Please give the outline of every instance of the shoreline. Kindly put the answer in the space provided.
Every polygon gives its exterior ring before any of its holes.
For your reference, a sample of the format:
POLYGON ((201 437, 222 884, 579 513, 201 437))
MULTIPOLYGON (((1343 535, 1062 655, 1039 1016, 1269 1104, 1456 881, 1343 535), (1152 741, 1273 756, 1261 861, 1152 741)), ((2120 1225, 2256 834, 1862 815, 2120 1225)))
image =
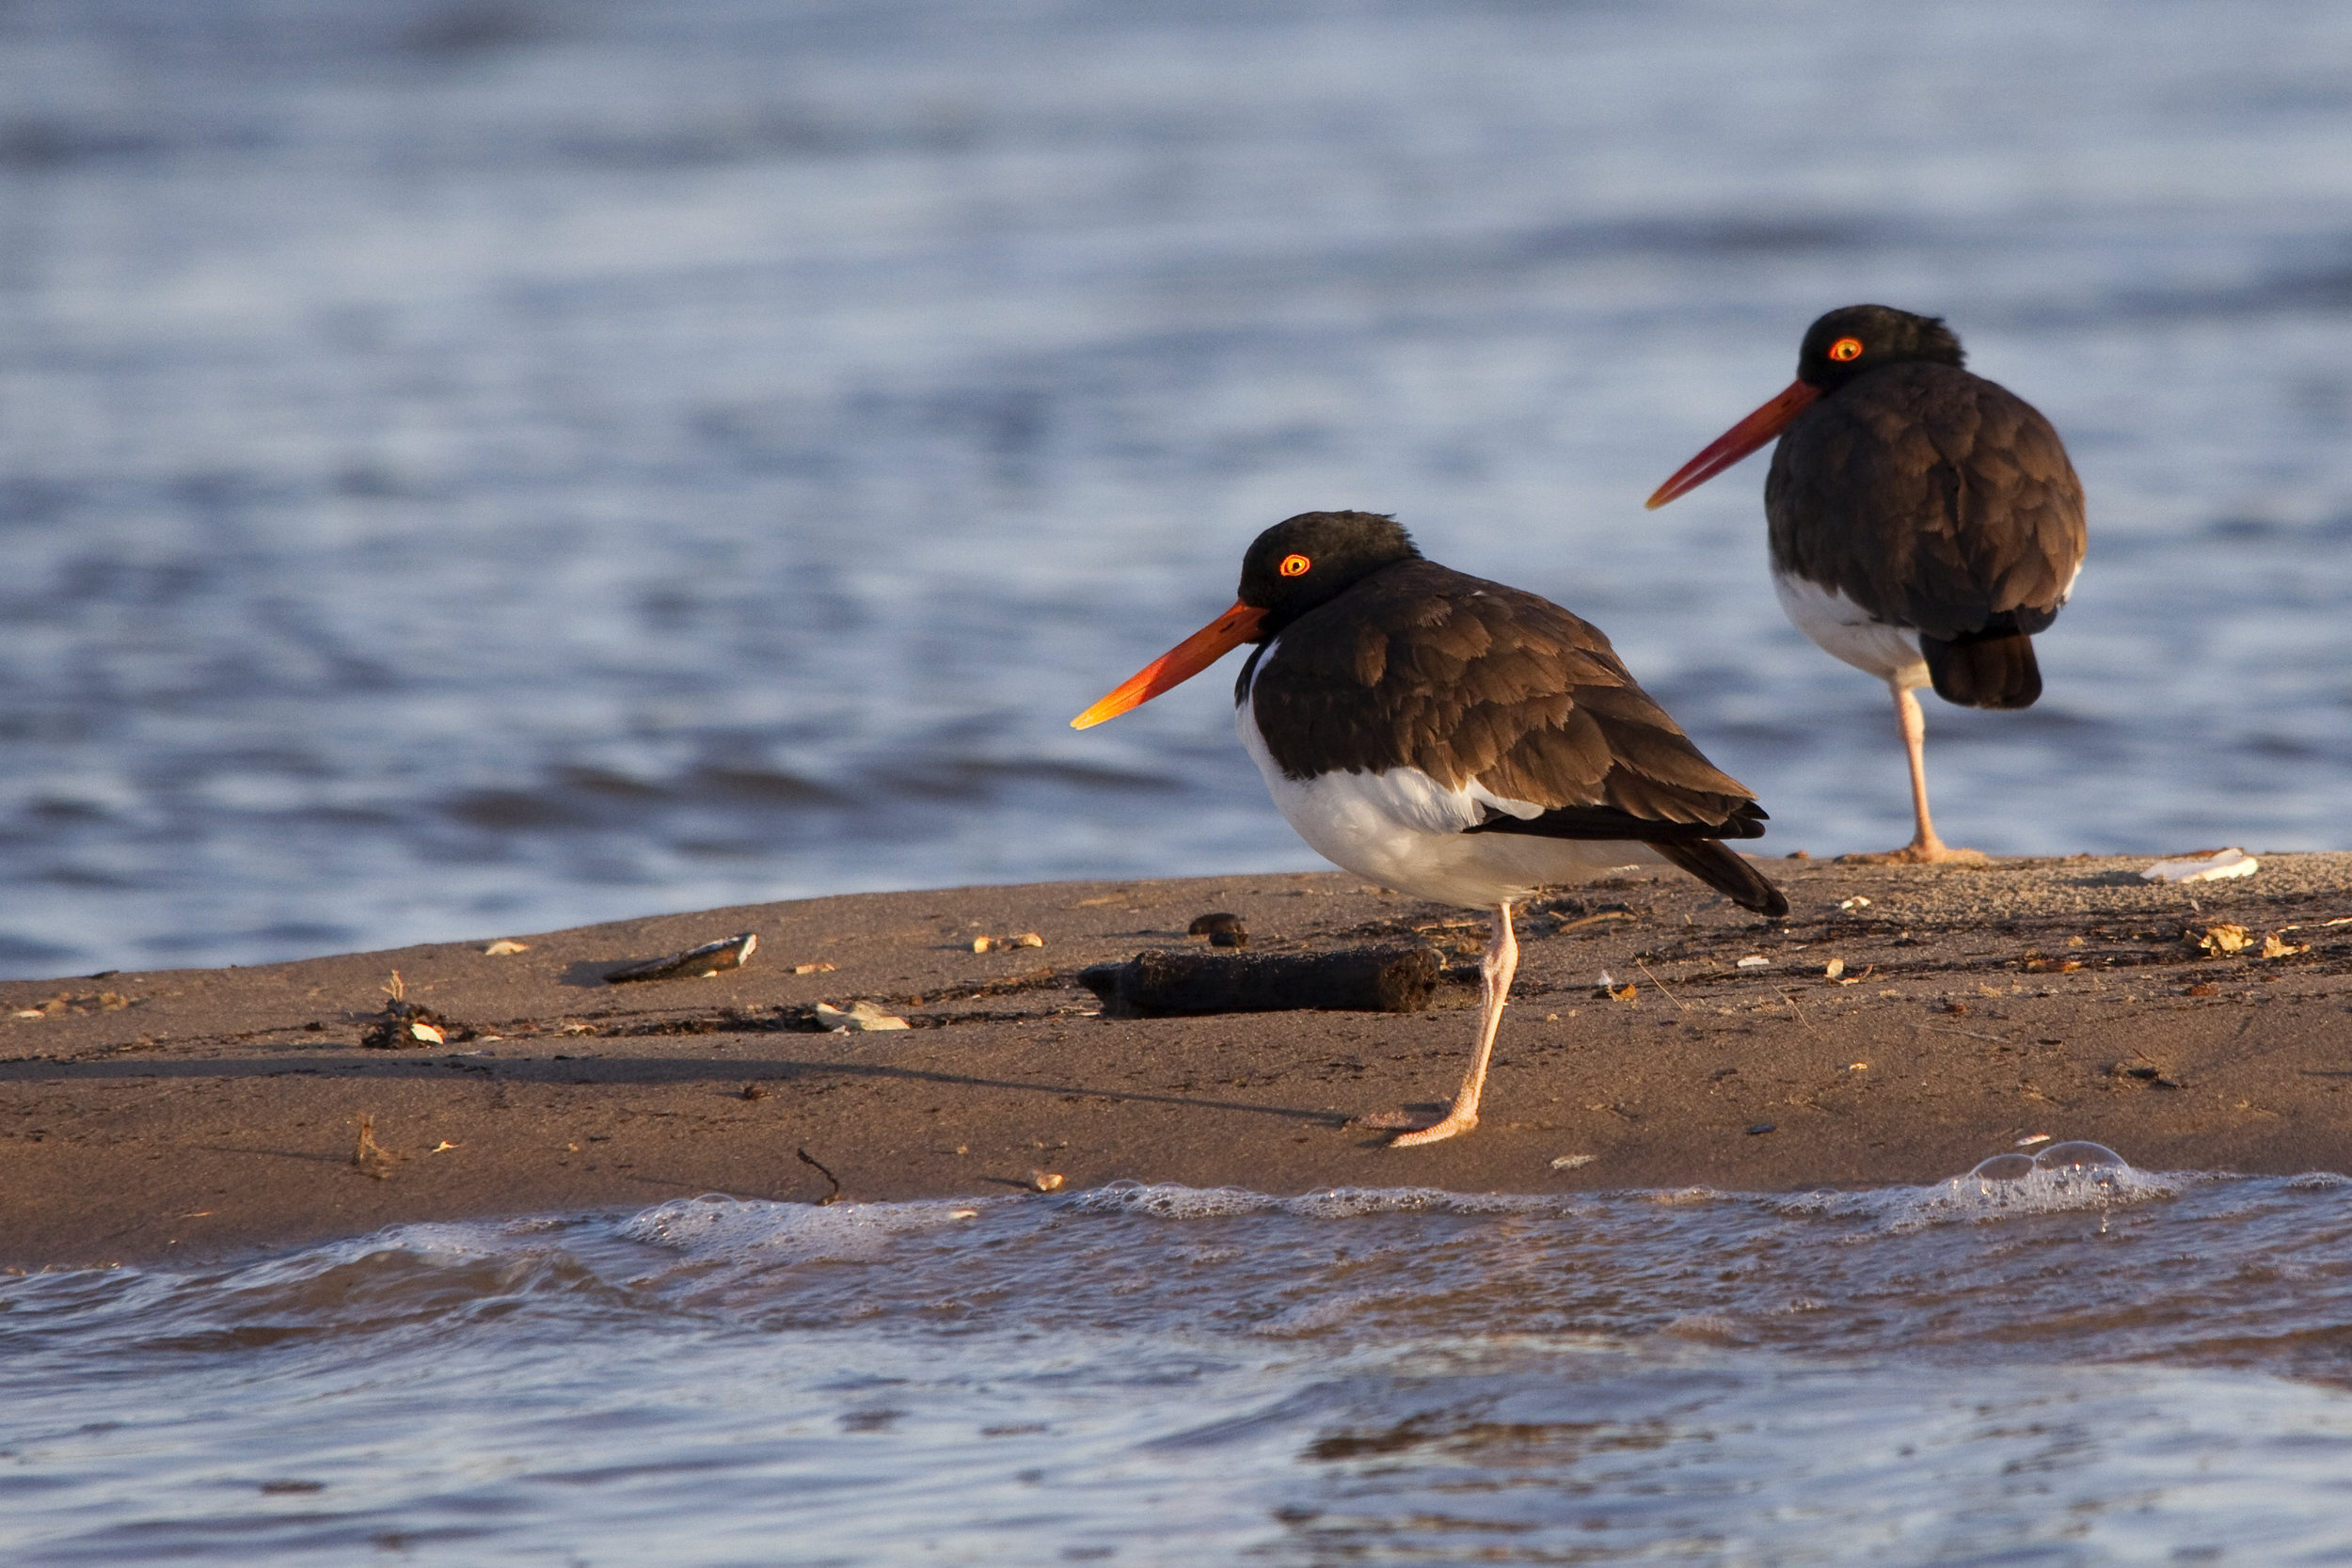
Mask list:
POLYGON ((1430 1148, 1388 1149, 1383 1115, 1440 1111, 1469 1064, 1476 989, 1458 980, 1486 935, 1484 916, 1377 891, 1341 872, 1041 884, 849 895, 615 922, 517 939, 527 950, 494 957, 485 939, 249 967, 0 982, 0 1268, 204 1261, 413 1223, 635 1208, 705 1192, 815 1202, 828 1188, 803 1148, 856 1201, 1029 1191, 1039 1171, 1075 1190, 1122 1179, 1288 1194, 1338 1185, 1536 1193, 1692 1187, 1765 1191, 1935 1182, 2036 1134, 2105 1143, 2138 1167, 2281 1174, 2352 1167, 2352 853, 2268 855, 2251 878, 2168 887, 2137 879, 2153 857, 1997 861, 1985 867, 1887 867, 1782 859, 1759 863, 1789 894, 1791 916, 1770 926, 1678 873, 1629 874, 1565 890, 1521 911, 1522 962, 1478 1130, 1430 1148), (1152 948, 1204 947, 1185 927, 1211 911, 1238 914, 1257 953, 1432 943, 1455 975, 1427 1010, 1106 1019, 1077 972, 1152 948), (606 971, 746 931, 760 939, 747 964, 710 977, 606 985, 606 971), (407 1000, 450 1020, 442 1045, 367 1049, 397 970, 407 1000), (808 1033, 807 1008, 866 1000, 914 1027, 876 1033, 808 1033), (2216 956, 2197 940, 2217 923, 2246 927, 2249 946, 2216 956), (973 939, 1035 933, 1044 944, 974 952, 973 939), (386 1158, 353 1163, 363 1115, 386 1158))

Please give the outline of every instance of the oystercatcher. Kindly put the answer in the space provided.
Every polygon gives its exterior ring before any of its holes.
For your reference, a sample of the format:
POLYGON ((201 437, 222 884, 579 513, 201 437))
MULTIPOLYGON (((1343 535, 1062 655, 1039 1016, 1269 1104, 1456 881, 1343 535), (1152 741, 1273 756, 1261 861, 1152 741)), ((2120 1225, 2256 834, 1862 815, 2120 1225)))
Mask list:
POLYGON ((1928 863, 1984 857, 1945 846, 1931 826, 1924 771, 1924 721, 1913 689, 1930 684, 1947 702, 1988 708, 2026 708, 2042 690, 2031 637, 2048 627, 2070 594, 2086 550, 2083 491, 2059 437, 2043 415, 2002 387, 1965 371, 1961 343, 1941 319, 1863 304, 1825 313, 1805 333, 1795 383, 1702 451, 1648 498, 1654 510, 1780 436, 1764 489, 1772 574, 1780 601, 1792 622, 1823 650, 1887 682, 1908 753, 1916 832, 1904 849, 1852 859, 1928 863))
POLYGON ((1296 515, 1261 533, 1245 557, 1237 604, 1071 721, 1083 730, 1177 686, 1243 642, 1258 644, 1235 683, 1236 727, 1285 818, 1316 851, 1362 878, 1426 898, 1491 911, 1494 933, 1483 958, 1483 1010, 1474 1063, 1444 1119, 1392 1140, 1399 1147, 1435 1142, 1474 1128, 1491 1051, 1518 958, 1511 908, 1543 886, 1578 881, 1611 868, 1664 861, 1692 873, 1745 907, 1777 917, 1788 909, 1783 895, 1721 840, 1761 836, 1765 815, 1745 787, 1714 768, 1632 679, 1599 630, 1537 595, 1429 562, 1390 515, 1325 511, 1296 515))

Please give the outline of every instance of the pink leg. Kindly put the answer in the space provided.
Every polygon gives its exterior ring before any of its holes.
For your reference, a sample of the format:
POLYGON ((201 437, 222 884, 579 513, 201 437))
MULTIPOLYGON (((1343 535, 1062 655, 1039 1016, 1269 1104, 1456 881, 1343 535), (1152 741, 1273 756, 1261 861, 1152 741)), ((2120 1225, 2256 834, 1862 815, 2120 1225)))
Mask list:
POLYGON ((1930 811, 1924 766, 1924 719, 1918 703, 1910 687, 1890 681, 1897 708, 1899 726, 1907 750, 1915 814, 1915 837, 1907 847, 1894 851, 1841 857, 1864 863, 1983 863, 1987 858, 1978 850, 1947 847, 1934 831, 1930 811))
POLYGON ((1482 958, 1482 1013, 1479 1037, 1473 1063, 1446 1117, 1428 1128, 1405 1133, 1391 1140, 1390 1148, 1413 1147, 1440 1141, 1473 1129, 1478 1123, 1478 1108, 1502 1012, 1518 963, 1518 952, 1513 929, 1511 903, 1499 904, 1493 915, 1494 934, 1482 958))

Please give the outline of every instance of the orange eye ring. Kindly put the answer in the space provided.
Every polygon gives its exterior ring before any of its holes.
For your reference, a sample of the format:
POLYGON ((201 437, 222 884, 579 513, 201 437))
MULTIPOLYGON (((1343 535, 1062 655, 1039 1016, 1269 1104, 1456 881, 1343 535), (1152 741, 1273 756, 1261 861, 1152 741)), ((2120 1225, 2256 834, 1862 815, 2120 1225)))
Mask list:
POLYGON ((1281 577, 1292 578, 1303 575, 1311 569, 1311 560, 1302 554, 1293 553, 1285 557, 1280 562, 1278 569, 1281 577))
POLYGON ((1857 338, 1846 337, 1838 340, 1828 349, 1828 356, 1833 361, 1848 362, 1859 357, 1864 353, 1864 345, 1857 338))

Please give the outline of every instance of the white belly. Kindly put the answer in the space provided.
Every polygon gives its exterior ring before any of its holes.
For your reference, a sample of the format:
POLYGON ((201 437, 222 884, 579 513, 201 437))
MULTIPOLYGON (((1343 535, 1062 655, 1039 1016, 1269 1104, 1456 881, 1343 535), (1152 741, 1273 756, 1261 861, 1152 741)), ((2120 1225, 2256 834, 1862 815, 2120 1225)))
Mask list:
POLYGON ((1236 708, 1236 728, 1283 816, 1312 848, 1340 866, 1375 883, 1429 899, 1472 908, 1525 899, 1540 888, 1581 881, 1608 871, 1663 860, 1640 842, 1550 839, 1533 834, 1463 832, 1487 816, 1486 805, 1524 818, 1540 814, 1540 806, 1502 800, 1475 784, 1451 791, 1419 769, 1332 773, 1303 781, 1287 777, 1267 751, 1248 700, 1236 708))
POLYGON ((1776 592, 1789 620, 1819 646, 1839 659, 1902 689, 1924 687, 1931 681, 1915 630, 1882 622, 1840 593, 1793 576, 1775 572, 1772 577, 1776 592))

